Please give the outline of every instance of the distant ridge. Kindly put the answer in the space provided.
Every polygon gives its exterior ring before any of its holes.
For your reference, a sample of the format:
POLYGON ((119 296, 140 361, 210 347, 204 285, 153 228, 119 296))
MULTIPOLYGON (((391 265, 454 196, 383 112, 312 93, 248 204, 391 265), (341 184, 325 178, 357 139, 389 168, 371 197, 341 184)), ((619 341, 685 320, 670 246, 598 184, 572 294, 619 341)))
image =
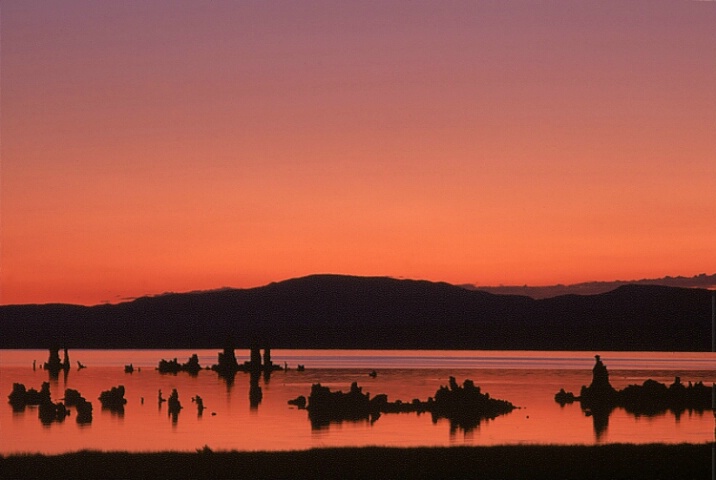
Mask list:
POLYGON ((146 297, 115 305, 82 306, 57 304, 0 306, 0 348, 46 348, 52 344, 72 348, 221 348, 229 339, 243 349, 257 342, 276 348, 443 349, 611 350, 709 351, 711 346, 711 294, 708 290, 646 285, 626 285, 606 293, 585 296, 569 295, 537 300, 525 296, 492 294, 442 283, 387 278, 332 275, 312 275, 249 289, 227 289, 146 297))
POLYGON ((566 285, 561 284, 546 286, 481 286, 463 283, 462 287, 472 290, 479 290, 497 294, 514 295, 524 295, 535 299, 539 299, 571 294, 584 295, 593 295, 608 292, 621 286, 634 284, 641 285, 655 285, 688 288, 716 289, 716 274, 708 275, 704 273, 691 277, 678 276, 674 277, 668 276, 655 279, 645 279, 625 281, 620 280, 614 281, 597 281, 566 285))

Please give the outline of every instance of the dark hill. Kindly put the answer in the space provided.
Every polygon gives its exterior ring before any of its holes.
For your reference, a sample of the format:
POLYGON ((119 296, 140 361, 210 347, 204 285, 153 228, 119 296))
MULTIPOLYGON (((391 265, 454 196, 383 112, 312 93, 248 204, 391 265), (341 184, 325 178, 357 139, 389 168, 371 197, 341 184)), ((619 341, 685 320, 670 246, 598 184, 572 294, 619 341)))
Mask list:
POLYGON ((277 348, 472 349, 658 350, 709 351, 711 346, 711 294, 708 290, 635 285, 625 286, 604 294, 588 296, 571 295, 538 300, 526 297, 473 291, 443 283, 383 278, 328 275, 314 275, 250 289, 224 290, 145 297, 126 303, 88 307, 68 305, 20 305, 0 306, 0 348, 45 348, 53 344, 76 348, 220 348, 230 338, 241 348, 257 341, 277 348))

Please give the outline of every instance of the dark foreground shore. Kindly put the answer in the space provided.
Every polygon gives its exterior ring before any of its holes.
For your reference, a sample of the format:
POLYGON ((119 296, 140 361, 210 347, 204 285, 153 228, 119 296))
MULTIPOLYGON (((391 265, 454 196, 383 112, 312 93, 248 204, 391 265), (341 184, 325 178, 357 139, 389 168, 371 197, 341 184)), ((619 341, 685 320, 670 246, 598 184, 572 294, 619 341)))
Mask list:
POLYGON ((212 452, 208 449, 194 453, 135 453, 86 451, 55 456, 23 455, 0 457, 0 478, 226 478, 470 478, 511 479, 534 478, 567 479, 712 479, 714 444, 648 445, 617 445, 599 446, 516 446, 425 448, 335 448, 285 452, 212 452))

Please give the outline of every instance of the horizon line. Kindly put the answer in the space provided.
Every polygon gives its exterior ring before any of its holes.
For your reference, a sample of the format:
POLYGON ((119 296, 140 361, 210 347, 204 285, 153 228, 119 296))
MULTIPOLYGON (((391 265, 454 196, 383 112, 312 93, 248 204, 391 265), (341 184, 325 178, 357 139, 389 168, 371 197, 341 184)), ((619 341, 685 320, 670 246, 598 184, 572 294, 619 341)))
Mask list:
MULTIPOLYGON (((104 300, 94 304, 85 304, 61 302, 28 303, 24 304, 16 303, 5 304, 0 302, 0 307, 28 305, 66 305, 91 307, 98 306, 117 305, 147 298, 155 298, 172 295, 200 294, 233 290, 250 290, 288 281, 314 277, 326 276, 364 278, 379 278, 406 281, 426 282, 438 284, 442 283, 461 288, 478 291, 503 290, 529 290, 536 294, 539 290, 546 291, 553 289, 564 290, 586 288, 606 288, 605 293, 621 286, 633 284, 646 284, 682 288, 693 288, 716 291, 716 273, 710 274, 702 273, 691 276, 672 276, 668 275, 658 278, 648 278, 628 280, 594 280, 569 284, 531 285, 480 285, 476 283, 465 283, 459 284, 438 280, 430 280, 418 278, 407 278, 403 276, 379 275, 359 275, 335 273, 314 273, 300 276, 287 278, 249 287, 238 287, 224 286, 206 289, 195 289, 183 291, 166 291, 158 293, 150 293, 138 296, 120 297, 115 300, 104 300), (674 285, 664 284, 668 282, 687 282, 691 280, 708 280, 704 284, 674 285)), ((571 293, 567 292, 531 297, 535 299, 550 298, 571 293)), ((585 295, 596 294, 581 292, 585 295)), ((531 296, 524 292, 524 296, 531 296)))

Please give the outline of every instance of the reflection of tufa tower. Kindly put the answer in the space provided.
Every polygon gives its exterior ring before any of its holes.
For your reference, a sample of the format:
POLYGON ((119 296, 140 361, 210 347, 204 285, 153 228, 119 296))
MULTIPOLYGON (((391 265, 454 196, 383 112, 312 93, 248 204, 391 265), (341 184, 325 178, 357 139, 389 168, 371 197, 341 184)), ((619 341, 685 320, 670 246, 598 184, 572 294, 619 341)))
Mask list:
POLYGON ((260 370, 262 365, 261 362, 261 353, 260 348, 254 346, 251 348, 250 359, 250 368, 253 370, 260 370))
POLYGON ((273 365, 271 359, 270 349, 265 347, 264 352, 264 368, 268 370, 272 369, 273 365))
POLYGON ((238 363, 234 351, 233 346, 225 347, 223 352, 219 352, 218 357, 218 364, 217 366, 220 371, 225 372, 233 371, 234 373, 238 368, 238 363))
POLYGON ((64 348, 64 359, 62 367, 65 371, 69 370, 70 366, 70 362, 69 358, 68 349, 66 348, 64 348))
POLYGON ((47 370, 58 372, 62 368, 62 364, 60 360, 59 353, 59 348, 49 348, 50 352, 49 357, 47 362, 45 362, 44 367, 47 370))

